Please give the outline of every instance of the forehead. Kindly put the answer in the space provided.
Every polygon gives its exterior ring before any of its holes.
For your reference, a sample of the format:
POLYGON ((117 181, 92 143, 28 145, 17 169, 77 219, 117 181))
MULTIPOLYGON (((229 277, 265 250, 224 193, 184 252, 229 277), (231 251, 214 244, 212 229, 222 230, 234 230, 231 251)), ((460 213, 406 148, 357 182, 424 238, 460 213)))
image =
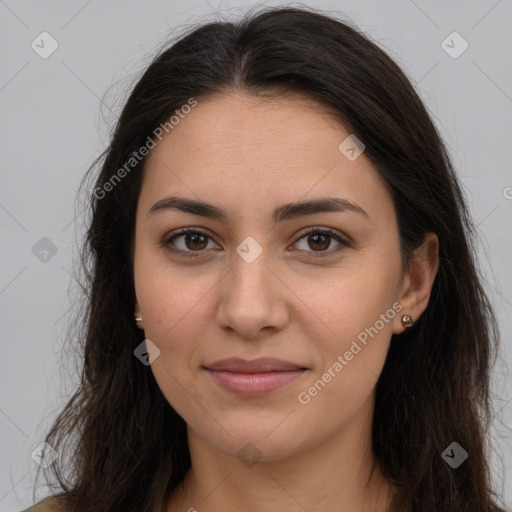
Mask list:
POLYGON ((140 200, 148 210, 153 202, 165 196, 179 193, 214 203, 233 200, 233 205, 243 214, 243 205, 263 211, 272 204, 296 201, 338 192, 348 199, 374 204, 375 208, 389 207, 391 200, 384 181, 364 153, 351 161, 339 147, 351 134, 335 116, 335 112, 307 96, 288 94, 282 97, 261 98, 242 93, 230 93, 197 100, 197 105, 165 135, 148 157, 140 200))
POLYGON ((218 150, 233 148, 240 144, 247 146, 264 143, 266 147, 288 147, 293 144, 297 149, 306 148, 313 143, 318 147, 329 148, 331 141, 323 139, 319 132, 322 130, 339 131, 348 133, 336 116, 334 109, 322 104, 310 97, 296 92, 289 92, 280 96, 256 96, 241 92, 231 92, 198 99, 198 104, 172 131, 176 144, 194 145, 199 149, 212 147, 218 150))

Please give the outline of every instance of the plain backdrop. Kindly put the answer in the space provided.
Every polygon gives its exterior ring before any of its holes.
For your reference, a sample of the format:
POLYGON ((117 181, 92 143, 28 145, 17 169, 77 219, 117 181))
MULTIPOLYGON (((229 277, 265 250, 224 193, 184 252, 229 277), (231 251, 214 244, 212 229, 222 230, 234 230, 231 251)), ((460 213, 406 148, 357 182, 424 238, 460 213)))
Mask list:
MULTIPOLYGON (((213 0, 86 1, 0 1, 0 39, 1 43, 0 98, 1 183, 0 192, 0 303, 2 339, 0 415, 0 511, 18 511, 32 504, 32 493, 37 466, 31 455, 39 446, 52 419, 71 392, 77 376, 71 350, 73 340, 66 337, 73 297, 73 262, 85 225, 75 198, 83 175, 108 142, 108 134, 130 87, 167 37, 175 36, 193 23, 220 18, 237 19, 252 3, 245 0, 224 3, 213 0)), ((467 195, 480 237, 478 252, 487 288, 497 311, 502 335, 502 351, 494 372, 493 390, 496 416, 491 433, 494 449, 491 459, 495 488, 512 507, 512 389, 507 367, 512 361, 512 265, 512 167, 510 153, 512 130, 512 4, 511 0, 473 1, 409 0, 367 1, 312 1, 305 4, 353 21, 396 60, 415 85, 446 142, 467 195)), ((282 5, 278 1, 258 5, 282 5)), ((46 495, 42 487, 37 497, 46 495)))

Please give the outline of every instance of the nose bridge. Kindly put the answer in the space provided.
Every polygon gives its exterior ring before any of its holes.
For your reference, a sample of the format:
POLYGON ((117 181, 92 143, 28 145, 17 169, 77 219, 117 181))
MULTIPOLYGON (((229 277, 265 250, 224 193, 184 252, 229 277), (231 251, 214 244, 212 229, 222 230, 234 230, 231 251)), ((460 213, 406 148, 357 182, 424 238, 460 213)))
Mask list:
MULTIPOLYGON (((244 296, 252 298, 254 300, 260 300, 270 294, 272 275, 268 267, 269 261, 267 255, 262 253, 253 259, 246 260, 239 254, 233 258, 233 263, 234 267, 231 273, 231 281, 230 285, 232 293, 237 295, 239 299, 244 299, 244 296)), ((241 252, 248 249, 241 244, 236 252, 241 252)), ((249 248, 247 255, 254 249, 249 248)))
POLYGON ((218 322, 223 327, 229 327, 237 331, 244 337, 254 337, 263 327, 272 327, 281 328, 287 320, 286 297, 279 285, 278 281, 269 267, 270 262, 266 251, 258 248, 253 240, 246 240, 239 245, 236 253, 233 253, 232 268, 224 281, 222 295, 218 311, 218 322))

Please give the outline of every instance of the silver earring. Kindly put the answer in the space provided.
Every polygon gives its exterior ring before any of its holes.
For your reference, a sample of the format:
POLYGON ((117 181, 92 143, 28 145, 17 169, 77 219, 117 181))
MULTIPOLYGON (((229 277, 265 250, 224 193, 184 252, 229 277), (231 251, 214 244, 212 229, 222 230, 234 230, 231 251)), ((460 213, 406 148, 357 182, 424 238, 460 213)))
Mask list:
POLYGON ((142 318, 140 317, 136 317, 134 318, 135 322, 141 322, 142 320, 142 318))

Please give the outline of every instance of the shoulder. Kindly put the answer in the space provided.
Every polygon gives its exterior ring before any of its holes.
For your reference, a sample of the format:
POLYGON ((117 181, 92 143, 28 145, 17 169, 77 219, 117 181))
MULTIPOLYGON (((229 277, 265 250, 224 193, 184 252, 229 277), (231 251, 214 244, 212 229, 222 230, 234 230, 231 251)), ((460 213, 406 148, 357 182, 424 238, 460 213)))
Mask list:
POLYGON ((65 512, 62 506, 56 498, 47 498, 41 502, 21 512, 65 512))

